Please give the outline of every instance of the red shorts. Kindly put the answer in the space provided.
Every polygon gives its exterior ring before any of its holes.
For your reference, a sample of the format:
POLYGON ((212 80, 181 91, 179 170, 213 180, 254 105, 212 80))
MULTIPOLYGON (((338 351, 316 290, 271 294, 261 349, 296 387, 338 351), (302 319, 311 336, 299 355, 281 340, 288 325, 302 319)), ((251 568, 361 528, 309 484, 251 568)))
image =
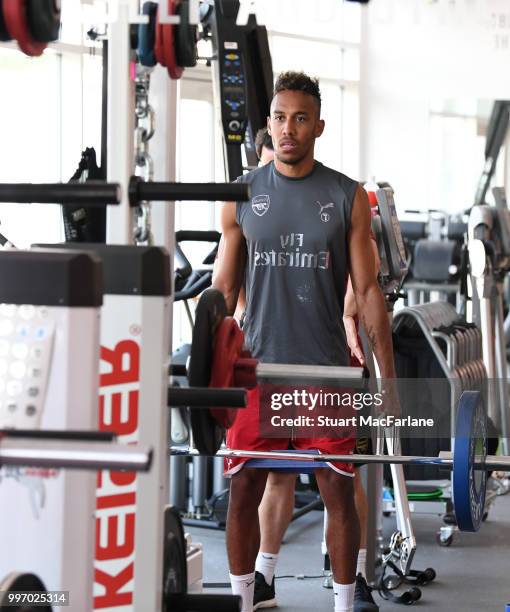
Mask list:
MULTIPOLYGON (((356 441, 355 436, 343 437, 316 437, 312 438, 302 437, 265 438, 260 436, 260 403, 261 387, 257 386, 256 388, 248 392, 248 406, 244 409, 240 409, 234 424, 227 432, 227 448, 254 451, 278 451, 292 449, 299 451, 316 450, 322 454, 335 454, 348 455, 353 454, 356 441)), ((248 459, 244 458, 225 458, 225 476, 231 476, 240 471, 248 459)), ((354 473, 354 465, 350 463, 334 462, 328 462, 328 466, 340 474, 352 477, 354 473)))

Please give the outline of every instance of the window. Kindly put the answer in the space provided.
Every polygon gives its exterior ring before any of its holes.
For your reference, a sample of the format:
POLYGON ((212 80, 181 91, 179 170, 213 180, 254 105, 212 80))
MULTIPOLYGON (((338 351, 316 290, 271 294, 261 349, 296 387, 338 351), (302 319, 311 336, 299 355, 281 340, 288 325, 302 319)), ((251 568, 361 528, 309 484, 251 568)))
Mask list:
MULTIPOLYGON (((195 88, 190 88, 188 83, 183 83, 179 108, 178 129, 177 180, 185 182, 215 182, 215 126, 211 84, 198 83, 195 88), (195 91, 197 98, 182 96, 193 96, 195 91)), ((211 202, 184 202, 176 204, 175 217, 175 229, 209 230, 215 228, 218 211, 218 205, 211 202)), ((174 305, 172 342, 174 349, 191 340, 191 328, 186 309, 182 301, 174 305)), ((182 245, 184 253, 195 269, 202 267, 202 261, 212 248, 212 244, 187 242, 182 245)))
POLYGON ((311 3, 304 0, 281 0, 274 2, 259 0, 256 4, 258 17, 268 28, 275 77, 284 70, 301 70, 320 79, 323 102, 322 115, 326 123, 325 133, 317 142, 316 157, 325 164, 356 178, 359 173, 359 97, 361 14, 359 5, 353 5, 333 0, 325 0, 318 3, 311 3))
MULTIPOLYGON (((458 213, 467 209, 473 205, 478 184, 485 162, 486 124, 493 103, 484 103, 474 100, 445 100, 432 102, 429 120, 429 195, 428 200, 436 208, 452 213, 458 213)), ((505 156, 502 152, 499 157, 496 172, 492 184, 504 185, 504 170, 505 156)), ((492 197, 489 191, 487 197, 490 202, 492 197)))
MULTIPOLYGON (((80 0, 62 0, 63 22, 62 37, 65 43, 58 43, 47 49, 40 58, 27 58, 11 44, 0 45, 0 73, 2 77, 2 95, 0 99, 0 111, 4 120, 2 124, 2 147, 0 151, 0 182, 56 182, 69 180, 79 163, 81 151, 87 146, 93 146, 100 152, 102 62, 100 54, 92 55, 94 49, 82 46, 84 27, 80 20, 80 0)), ((24 248, 35 242, 56 242, 64 239, 60 207, 56 205, 29 205, 3 204, 0 211, 0 232, 7 236, 17 247, 24 248)))

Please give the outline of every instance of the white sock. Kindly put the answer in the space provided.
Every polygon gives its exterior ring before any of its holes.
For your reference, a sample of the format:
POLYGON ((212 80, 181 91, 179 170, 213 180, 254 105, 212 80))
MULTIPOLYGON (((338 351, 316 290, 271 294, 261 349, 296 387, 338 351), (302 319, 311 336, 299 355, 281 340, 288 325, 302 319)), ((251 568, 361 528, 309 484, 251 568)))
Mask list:
POLYGON ((256 565, 255 567, 256 571, 264 575, 266 583, 270 586, 272 583, 278 558, 278 555, 263 552, 259 552, 256 561, 256 565))
POLYGON ((363 577, 367 578, 366 577, 366 561, 367 549, 363 548, 364 549, 359 549, 359 551, 357 561, 357 565, 356 574, 357 574, 361 573, 363 577))
POLYGON ((237 576, 230 574, 230 579, 232 588, 232 592, 234 595, 238 595, 242 597, 242 612, 252 612, 253 610, 254 587, 255 583, 255 572, 245 575, 237 576))
POLYGON ((355 583, 347 585, 333 582, 334 598, 334 612, 353 612, 353 608, 355 587, 355 583))

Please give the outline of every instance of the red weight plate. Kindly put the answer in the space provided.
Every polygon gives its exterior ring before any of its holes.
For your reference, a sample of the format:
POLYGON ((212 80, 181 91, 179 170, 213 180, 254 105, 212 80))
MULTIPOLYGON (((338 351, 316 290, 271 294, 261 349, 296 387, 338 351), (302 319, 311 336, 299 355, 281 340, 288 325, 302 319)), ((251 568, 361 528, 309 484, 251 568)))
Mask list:
MULTIPOLYGON (((167 66, 170 77, 175 80, 180 79, 184 71, 182 67, 178 65, 175 51, 174 28, 179 27, 172 24, 165 24, 163 27, 163 37, 165 61, 165 65, 167 66)), ((176 14, 176 9, 175 11, 176 4, 175 0, 168 0, 168 15, 172 16, 176 14)))
POLYGON ((6 27, 11 37, 17 40, 20 50, 29 56, 40 56, 46 47, 46 43, 37 42, 31 36, 28 25, 26 11, 26 4, 25 0, 3 0, 3 13, 6 27))
POLYGON ((157 63, 163 66, 166 66, 165 62, 163 42, 163 27, 160 23, 159 18, 159 7, 156 15, 155 32, 155 38, 154 51, 157 63))
MULTIPOLYGON (((240 358, 243 349, 244 339, 244 335, 235 321, 232 317, 226 317, 221 322, 216 332, 210 382, 209 386, 215 388, 228 388, 233 387, 234 381, 234 373, 236 361, 240 358)), ((237 415, 237 409, 219 408, 211 408, 210 411, 215 420, 226 429, 230 428, 233 424, 237 415)))

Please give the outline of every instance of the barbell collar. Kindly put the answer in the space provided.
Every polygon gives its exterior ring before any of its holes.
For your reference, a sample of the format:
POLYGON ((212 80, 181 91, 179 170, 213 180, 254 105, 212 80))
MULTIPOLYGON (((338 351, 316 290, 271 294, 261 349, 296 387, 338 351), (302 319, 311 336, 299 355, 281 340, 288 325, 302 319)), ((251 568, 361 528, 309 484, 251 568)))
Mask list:
POLYGON ((361 388, 365 386, 367 381, 364 368, 360 368, 337 366, 304 365, 286 364, 268 364, 259 362, 256 367, 256 377, 258 381, 264 381, 272 383, 284 383, 288 382, 297 383, 304 385, 317 384, 322 384, 353 388, 361 388))
POLYGON ((29 183, 0 183, 0 203, 29 203, 52 204, 93 207, 103 207, 107 205, 118 205, 121 200, 121 186, 116 183, 107 183, 99 181, 88 181, 83 183, 78 182, 45 184, 29 183))
POLYGON ((146 182, 137 177, 132 177, 130 182, 129 191, 130 203, 132 207, 138 206, 141 201, 246 201, 250 199, 251 190, 249 184, 241 183, 183 183, 161 182, 146 182))
POLYGON ((78 442, 70 440, 55 440, 9 437, 3 437, 0 441, 0 465, 31 467, 100 470, 105 469, 139 471, 145 472, 149 470, 152 462, 152 450, 138 445, 124 445, 107 442, 78 442))
POLYGON ((220 389, 197 387, 170 387, 168 390, 167 400, 168 406, 176 407, 185 406, 192 408, 242 408, 246 407, 247 401, 247 394, 245 389, 238 389, 234 388, 226 389, 220 389))

